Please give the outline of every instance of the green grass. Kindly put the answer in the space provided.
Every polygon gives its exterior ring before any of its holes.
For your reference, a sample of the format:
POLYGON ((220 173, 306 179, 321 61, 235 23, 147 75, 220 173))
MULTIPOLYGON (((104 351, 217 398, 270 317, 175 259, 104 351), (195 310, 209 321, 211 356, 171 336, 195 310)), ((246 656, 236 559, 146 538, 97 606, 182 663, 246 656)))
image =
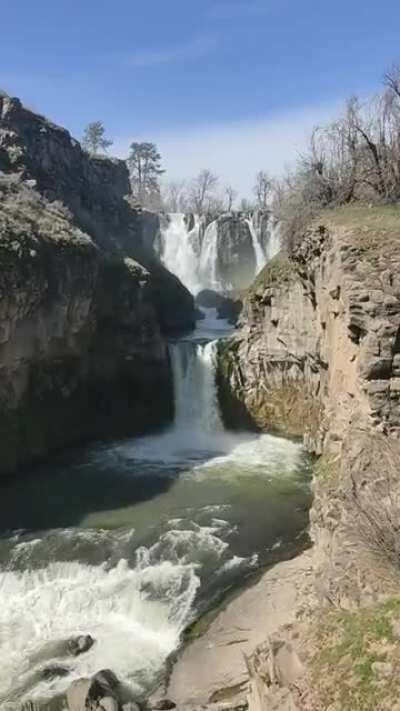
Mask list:
POLYGON ((366 232, 377 232, 383 236, 388 235, 400 237, 400 205, 386 205, 369 207, 368 205, 355 205, 326 210, 320 213, 318 220, 336 226, 357 230, 361 229, 366 232))
POLYGON ((399 671, 400 667, 400 644, 393 630, 392 619, 400 619, 400 599, 393 599, 387 602, 353 612, 334 612, 324 616, 313 632, 313 646, 317 650, 311 662, 313 684, 323 704, 339 703, 342 711, 369 711, 390 708, 398 698, 400 691, 399 671), (373 662, 391 662, 394 670, 393 676, 382 681, 373 670, 373 662))
POLYGON ((249 290, 249 294, 255 294, 261 289, 265 289, 270 286, 274 286, 283 283, 287 283, 294 279, 296 274, 294 265, 288 257, 281 253, 279 253, 272 259, 265 266, 258 275, 249 290))

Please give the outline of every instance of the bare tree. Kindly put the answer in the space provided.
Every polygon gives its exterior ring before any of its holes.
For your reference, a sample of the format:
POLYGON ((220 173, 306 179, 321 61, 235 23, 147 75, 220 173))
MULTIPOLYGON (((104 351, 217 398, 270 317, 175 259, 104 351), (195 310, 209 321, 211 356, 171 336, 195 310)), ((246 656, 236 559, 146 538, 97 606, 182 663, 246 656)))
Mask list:
POLYGON ((226 211, 231 212, 238 195, 237 191, 231 186, 227 185, 224 190, 226 202, 226 211))
POLYGON ((398 99, 400 99, 400 65, 395 63, 384 73, 384 85, 397 96, 398 99))
POLYGON ((179 181, 171 181, 161 186, 162 202, 164 210, 172 213, 185 212, 189 211, 188 207, 187 184, 185 180, 179 181))
POLYGON ((201 214, 208 212, 214 211, 215 205, 216 191, 220 179, 209 170, 205 169, 200 172, 198 176, 192 180, 189 191, 189 201, 194 212, 201 214))
POLYGON ((85 129, 82 141, 83 146, 90 154, 96 155, 101 151, 105 151, 112 145, 113 141, 106 138, 105 135, 105 127, 101 121, 97 121, 88 124, 88 125, 85 129))
POLYGON ((274 211, 281 221, 282 232, 287 249, 292 249, 309 219, 321 209, 356 202, 380 203, 399 202, 400 198, 400 65, 393 65, 384 76, 385 91, 365 103, 354 97, 347 102, 343 115, 328 125, 316 128, 313 132, 308 149, 300 158, 295 169, 275 184, 273 191, 273 203, 274 211))
POLYGON ((259 171, 256 176, 256 183, 253 189, 253 191, 256 197, 258 206, 262 208, 266 208, 267 207, 272 185, 271 180, 267 173, 264 171, 259 171))
POLYGON ((246 198, 242 198, 240 202, 240 211, 243 212, 252 212, 254 209, 254 205, 250 200, 246 198))

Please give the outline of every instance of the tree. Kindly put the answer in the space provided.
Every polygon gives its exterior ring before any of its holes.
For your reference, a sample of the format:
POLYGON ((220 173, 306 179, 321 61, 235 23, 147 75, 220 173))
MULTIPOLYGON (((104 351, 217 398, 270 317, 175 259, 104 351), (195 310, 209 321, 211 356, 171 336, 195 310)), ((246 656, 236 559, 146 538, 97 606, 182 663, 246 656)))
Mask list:
POLYGON ((256 183, 253 189, 253 191, 257 199, 258 206, 261 208, 266 208, 268 204, 268 200, 271 190, 271 180, 266 172, 262 171, 259 171, 256 176, 256 183))
POLYGON ((88 125, 85 129, 82 141, 83 146, 90 154, 96 155, 101 151, 105 151, 112 145, 113 141, 106 138, 105 135, 105 127, 101 121, 97 121, 88 124, 88 125))
POLYGON ((165 172, 161 166, 161 156, 155 144, 147 142, 133 142, 130 147, 130 153, 127 160, 127 164, 129 169, 133 194, 142 205, 148 207, 154 207, 155 203, 161 203, 159 178, 165 172))
POLYGON ((189 211, 188 206, 187 185, 185 180, 179 181, 169 181, 161 186, 163 209, 167 212, 174 213, 185 212, 189 211))
POLYGON ((238 196, 238 195, 237 191, 231 186, 229 185, 225 187, 226 208, 228 212, 232 211, 233 207, 234 204, 238 196))
POLYGON ((220 179, 208 170, 204 168, 192 182, 189 191, 189 200, 194 212, 201 214, 214 211, 217 203, 220 204, 216 196, 216 190, 220 179))
POLYGON ((254 205, 251 201, 246 198, 242 198, 240 202, 240 211, 245 213, 248 212, 252 212, 254 209, 254 205))

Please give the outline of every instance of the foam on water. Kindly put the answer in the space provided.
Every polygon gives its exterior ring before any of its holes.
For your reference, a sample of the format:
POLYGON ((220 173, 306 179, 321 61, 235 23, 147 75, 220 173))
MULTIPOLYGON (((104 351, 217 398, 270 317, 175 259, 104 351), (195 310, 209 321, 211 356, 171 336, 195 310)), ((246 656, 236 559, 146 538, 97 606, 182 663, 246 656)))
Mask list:
POLYGON ((2 671, 0 682, 0 700, 5 701, 11 692, 26 686, 26 696, 34 686, 35 695, 63 690, 73 678, 93 674, 101 668, 109 667, 115 669, 121 679, 140 689, 140 678, 146 687, 160 668, 166 657, 178 644, 180 634, 187 621, 199 584, 194 565, 165 560, 147 565, 143 557, 141 563, 133 570, 122 559, 112 570, 102 566, 90 566, 77 563, 51 563, 44 569, 23 572, 13 571, 3 572, 0 579, 2 604, 0 608, 0 656, 2 671), (41 684, 35 673, 47 663, 58 660, 53 648, 56 643, 78 634, 86 634, 89 629, 97 642, 90 651, 72 661, 61 656, 60 663, 67 663, 71 673, 68 678, 41 684), (54 646, 46 660, 46 649, 50 642, 54 646))

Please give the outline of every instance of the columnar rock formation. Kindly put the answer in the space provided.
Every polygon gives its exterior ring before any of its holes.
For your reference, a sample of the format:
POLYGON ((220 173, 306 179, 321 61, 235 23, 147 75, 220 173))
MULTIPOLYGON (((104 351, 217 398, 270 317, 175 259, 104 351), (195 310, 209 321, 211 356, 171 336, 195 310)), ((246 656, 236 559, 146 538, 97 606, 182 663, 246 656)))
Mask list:
MULTIPOLYGON (((291 261, 281 255, 266 267, 250 290, 241 319, 241 330, 231 343, 221 347, 219 374, 221 402, 228 425, 248 425, 292 435, 303 435, 308 448, 321 456, 315 478, 315 498, 311 518, 314 584, 320 604, 342 609, 353 609, 395 594, 399 586, 398 541, 400 501, 399 445, 400 423, 400 234, 396 222, 360 208, 355 220, 334 215, 309 230, 291 261)), ((265 691, 271 703, 264 683, 255 672, 252 705, 255 709, 265 691)), ((298 705, 292 708, 321 708, 298 705)))
POLYGON ((0 97, 0 104, 0 409, 1 473, 11 472, 23 463, 43 456, 53 449, 92 438, 131 433, 172 418, 173 401, 170 366, 164 338, 165 334, 191 328, 194 321, 193 299, 181 283, 160 264, 149 247, 152 231, 158 229, 158 217, 132 209, 129 203, 130 190, 127 169, 122 161, 88 156, 66 131, 24 108, 16 98, 0 97))

